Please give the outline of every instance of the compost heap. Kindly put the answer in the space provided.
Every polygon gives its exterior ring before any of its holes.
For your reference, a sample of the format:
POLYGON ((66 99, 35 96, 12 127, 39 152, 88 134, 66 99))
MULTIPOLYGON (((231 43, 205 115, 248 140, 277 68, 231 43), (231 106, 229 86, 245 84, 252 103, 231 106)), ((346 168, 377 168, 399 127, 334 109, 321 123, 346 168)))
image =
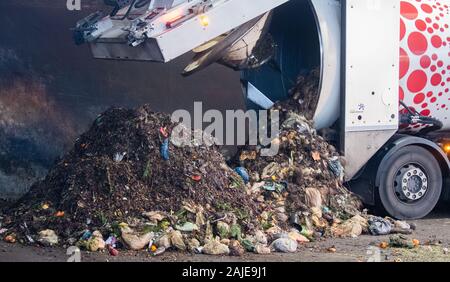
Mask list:
POLYGON ((136 110, 112 109, 98 117, 91 129, 78 139, 72 151, 61 160, 42 182, 36 183, 26 195, 7 213, 10 221, 19 238, 31 242, 41 239, 37 234, 44 230, 51 230, 64 240, 74 241, 85 230, 94 229, 100 232, 116 232, 124 227, 118 225, 125 222, 143 232, 163 229, 173 224, 181 225, 179 229, 188 228, 199 229, 195 224, 204 225, 206 220, 215 220, 231 213, 230 220, 246 230, 252 229, 252 220, 258 208, 255 203, 245 192, 242 179, 226 165, 223 157, 215 147, 199 146, 190 146, 176 147, 168 139, 175 124, 170 122, 170 116, 152 112, 145 106, 136 110))
MULTIPOLYGON (((170 249, 216 255, 226 254, 241 255, 246 251, 264 254, 274 251, 295 252, 299 244, 332 236, 357 236, 368 231, 368 216, 361 214, 361 201, 342 186, 343 172, 342 159, 333 147, 317 134, 311 121, 301 114, 317 102, 312 97, 317 97, 318 75, 313 73, 307 78, 300 78, 290 100, 275 106, 281 113, 281 134, 273 141, 280 145, 280 152, 272 157, 261 156, 261 148, 248 146, 241 149, 235 169, 229 167, 216 147, 201 145, 177 147, 170 139, 174 126, 168 115, 152 112, 147 105, 136 110, 112 109, 98 117, 90 130, 79 138, 74 147, 55 167, 44 180, 34 185, 28 194, 6 212, 0 219, 3 225, 0 233, 7 242, 37 243, 45 245, 77 245, 90 251, 108 250, 111 255, 118 255, 118 249, 149 250, 151 254, 158 255, 170 249)), ((390 227, 389 223, 380 219, 381 226, 390 227)))

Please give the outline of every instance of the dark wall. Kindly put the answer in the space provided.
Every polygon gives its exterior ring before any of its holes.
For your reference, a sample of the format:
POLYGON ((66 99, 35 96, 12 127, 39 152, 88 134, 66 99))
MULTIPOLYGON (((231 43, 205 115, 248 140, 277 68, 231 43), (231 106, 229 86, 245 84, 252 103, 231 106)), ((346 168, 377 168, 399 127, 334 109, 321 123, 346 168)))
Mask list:
POLYGON ((169 64, 158 64, 135 62, 101 61, 91 58, 88 46, 75 46, 72 41, 70 29, 80 19, 97 9, 106 8, 99 0, 82 0, 82 11, 67 11, 66 0, 0 0, 0 195, 14 196, 23 193, 36 178, 42 177, 55 158, 68 149, 78 134, 85 130, 97 114, 111 106, 133 107, 146 103, 150 103, 155 111, 171 112, 181 108, 192 110, 194 101, 203 101, 205 109, 212 108, 221 110, 240 108, 244 105, 238 78, 239 74, 218 65, 212 66, 207 70, 185 79, 179 74, 192 56, 188 55, 169 64))

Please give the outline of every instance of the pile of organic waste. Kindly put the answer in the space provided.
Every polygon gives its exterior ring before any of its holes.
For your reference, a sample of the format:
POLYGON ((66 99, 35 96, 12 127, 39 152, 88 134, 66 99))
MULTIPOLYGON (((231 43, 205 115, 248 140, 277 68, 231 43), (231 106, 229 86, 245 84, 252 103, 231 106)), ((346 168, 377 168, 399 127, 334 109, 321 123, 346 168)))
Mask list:
MULTIPOLYGON (((279 136, 272 141, 280 147, 275 156, 265 156, 261 154, 263 148, 248 146, 241 149, 233 169, 228 166, 216 146, 209 146, 195 138, 181 144, 174 141, 181 125, 171 122, 169 115, 152 112, 147 105, 135 110, 112 109, 99 116, 90 129, 77 140, 73 149, 57 163, 44 180, 35 184, 21 200, 6 210, 1 219, 0 234, 6 241, 49 246, 60 245, 76 245, 89 251, 107 251, 114 256, 123 248, 135 250, 147 249, 154 256, 169 250, 175 250, 216 255, 228 254, 238 256, 248 252, 267 254, 271 252, 295 252, 300 244, 332 236, 358 236, 364 233, 383 235, 411 229, 408 224, 369 216, 361 212, 361 201, 343 186, 343 161, 334 147, 317 134, 311 121, 302 114, 306 101, 314 101, 307 96, 317 91, 318 83, 313 81, 318 77, 314 73, 306 78, 299 78, 299 84, 288 101, 278 104, 273 108, 280 110, 281 131, 279 136)), ((185 129, 195 137, 197 132, 185 129)), ((214 141, 212 137, 204 135, 207 140, 214 141)))

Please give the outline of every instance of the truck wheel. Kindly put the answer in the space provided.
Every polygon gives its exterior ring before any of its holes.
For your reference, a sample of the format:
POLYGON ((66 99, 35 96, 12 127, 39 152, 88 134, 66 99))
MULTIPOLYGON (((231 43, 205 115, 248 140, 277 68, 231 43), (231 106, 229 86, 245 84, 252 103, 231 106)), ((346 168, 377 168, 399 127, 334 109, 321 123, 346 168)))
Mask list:
POLYGON ((380 177, 379 198, 385 211, 393 217, 399 219, 415 219, 422 218, 429 214, 436 205, 440 197, 442 189, 443 181, 440 165, 433 155, 427 150, 418 146, 408 146, 400 149, 387 159, 380 177))

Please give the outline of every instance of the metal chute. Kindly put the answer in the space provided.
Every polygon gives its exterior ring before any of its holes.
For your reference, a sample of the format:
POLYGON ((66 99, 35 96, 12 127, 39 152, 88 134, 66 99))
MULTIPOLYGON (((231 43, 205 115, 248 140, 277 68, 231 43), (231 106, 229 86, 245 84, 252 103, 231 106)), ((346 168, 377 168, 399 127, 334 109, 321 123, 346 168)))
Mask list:
POLYGON ((193 62, 186 67, 183 74, 188 75, 201 70, 215 62, 221 63, 236 70, 240 70, 253 68, 257 68, 270 60, 274 53, 275 46, 270 36, 267 32, 271 17, 271 12, 264 14, 264 15, 242 25, 228 34, 215 39, 195 49, 194 52, 198 54, 194 57, 193 62))

